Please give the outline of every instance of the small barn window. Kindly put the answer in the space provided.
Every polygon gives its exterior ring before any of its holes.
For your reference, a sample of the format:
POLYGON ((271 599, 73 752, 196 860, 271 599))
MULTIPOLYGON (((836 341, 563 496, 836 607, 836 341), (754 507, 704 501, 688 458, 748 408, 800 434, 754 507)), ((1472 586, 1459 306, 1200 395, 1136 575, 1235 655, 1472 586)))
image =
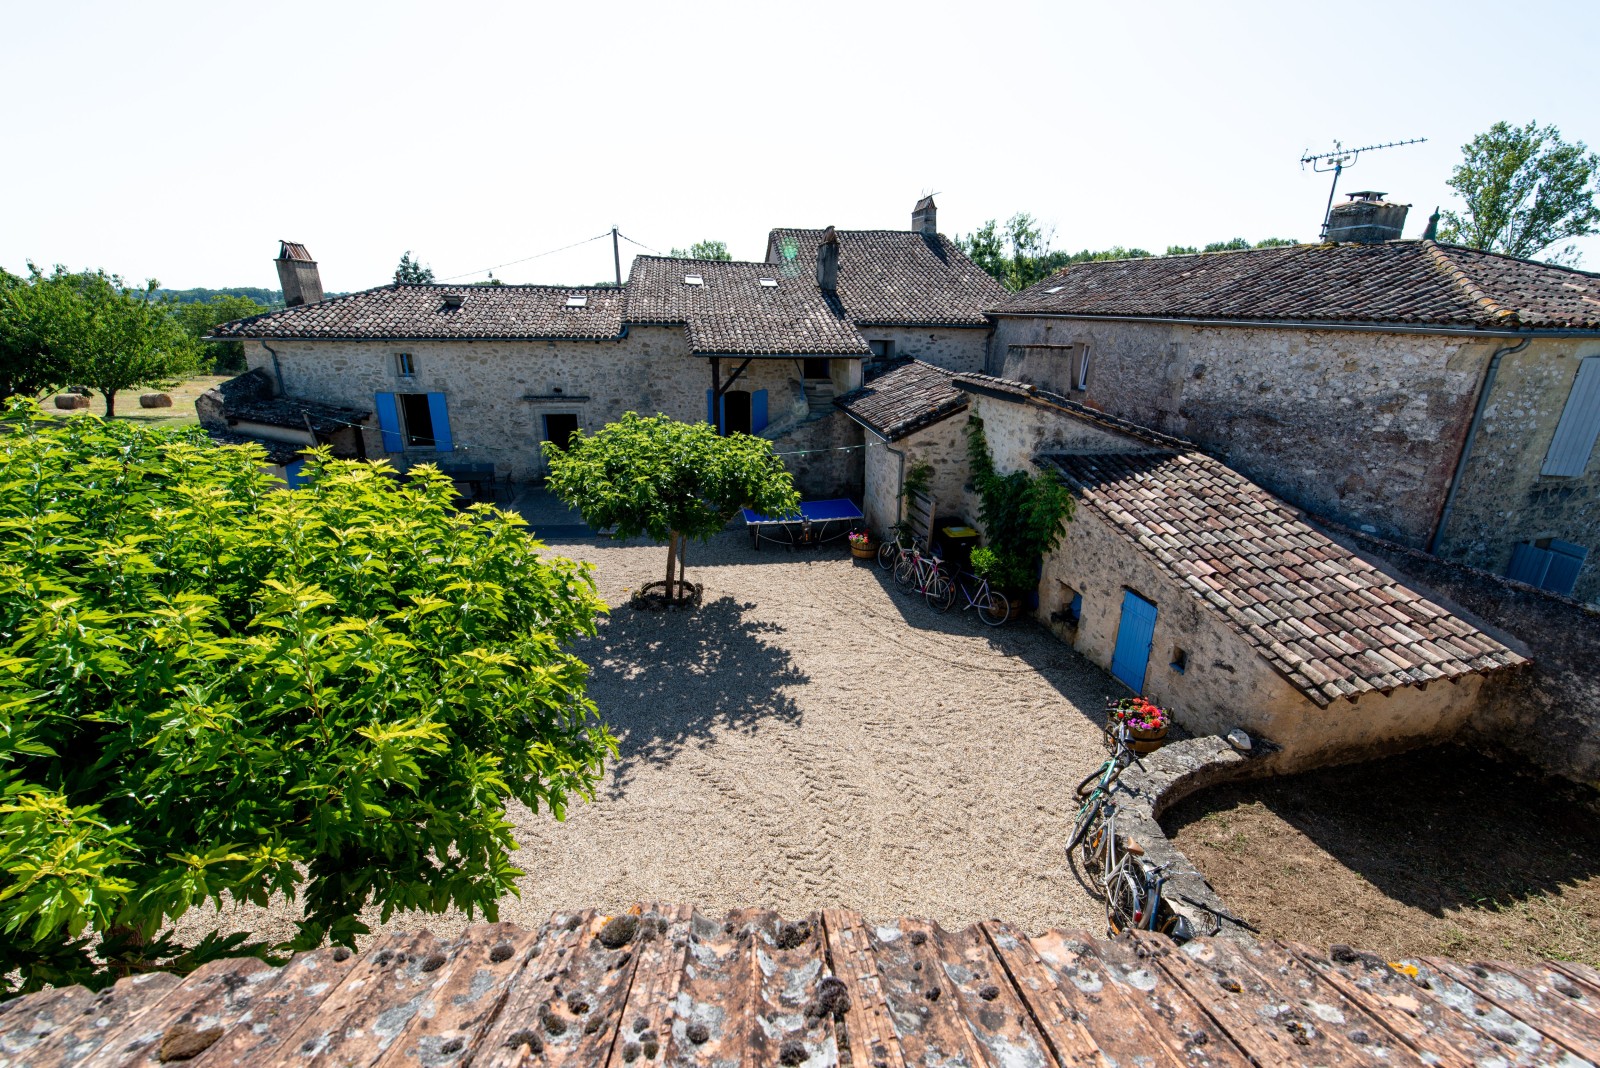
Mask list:
POLYGON ((1583 475, 1600 431, 1600 357, 1590 357, 1581 361, 1561 417, 1553 436, 1541 473, 1545 476, 1574 477, 1583 475))
POLYGON ((886 360, 893 357, 893 340, 869 340, 868 344, 874 358, 880 360, 886 360))
POLYGON ((1172 650, 1171 660, 1169 665, 1172 670, 1180 674, 1186 673, 1189 660, 1187 651, 1180 647, 1175 646, 1172 650))
POLYGON ((1078 358, 1074 386, 1077 391, 1085 391, 1087 387, 1090 352, 1089 347, 1086 343, 1079 346, 1078 358))
POLYGON ((1061 607, 1051 615, 1052 622, 1064 623, 1074 627, 1080 623, 1082 612, 1082 594, 1065 582, 1060 582, 1058 591, 1061 607))
POLYGON ((414 377, 415 373, 413 358, 410 353, 395 353, 396 372, 401 377, 414 377))

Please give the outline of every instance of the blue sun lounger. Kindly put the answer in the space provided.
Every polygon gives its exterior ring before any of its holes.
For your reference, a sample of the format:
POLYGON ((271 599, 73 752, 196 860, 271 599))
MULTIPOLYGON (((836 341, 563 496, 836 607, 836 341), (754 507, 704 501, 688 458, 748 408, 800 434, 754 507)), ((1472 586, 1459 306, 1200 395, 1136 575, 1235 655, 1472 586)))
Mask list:
POLYGON ((859 507, 850 499, 831 499, 818 501, 802 501, 798 514, 779 518, 765 516, 748 509, 742 510, 744 520, 750 533, 753 547, 759 550, 761 541, 765 540, 792 547, 799 545, 818 545, 842 537, 865 518, 859 507))

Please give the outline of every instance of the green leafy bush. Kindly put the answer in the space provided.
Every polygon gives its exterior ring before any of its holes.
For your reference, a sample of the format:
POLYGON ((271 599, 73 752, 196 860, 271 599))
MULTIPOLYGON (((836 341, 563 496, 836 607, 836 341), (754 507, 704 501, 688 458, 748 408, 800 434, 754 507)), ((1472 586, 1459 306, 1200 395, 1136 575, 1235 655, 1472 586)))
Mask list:
POLYGON ((773 517, 795 514, 800 502, 791 477, 767 439, 739 433, 722 436, 707 422, 681 422, 662 415, 646 418, 630 412, 591 435, 575 432, 564 449, 547 440, 542 447, 550 468, 546 485, 596 529, 614 528, 616 536, 627 538, 643 535, 669 546, 664 591, 668 600, 682 599, 682 553, 689 538, 704 540, 720 532, 742 506, 773 517))
POLYGON ((1036 568, 1041 558, 1059 543, 1063 522, 1072 520, 1075 502, 1069 489, 1055 476, 1019 471, 1004 475, 997 473, 989 452, 982 420, 974 415, 967 422, 969 464, 980 496, 980 514, 985 537, 993 554, 992 573, 985 575, 992 583, 1007 589, 1029 589, 1036 585, 1036 568))
POLYGON ((50 420, 29 403, 13 400, 0 423, 0 987, 16 973, 23 984, 106 981, 106 956, 130 956, 115 967, 191 966, 208 955, 246 950, 239 935, 184 952, 161 933, 189 908, 230 897, 262 904, 276 891, 296 895, 304 910, 294 948, 355 938, 361 908, 482 911, 489 918, 518 875, 506 805, 513 798, 561 816, 570 795, 589 796, 616 744, 585 695, 586 667, 563 646, 593 629, 601 605, 586 567, 542 555, 518 518, 483 505, 457 513, 449 480, 426 467, 402 483, 384 465, 333 461, 320 453, 306 463, 309 486, 289 492, 262 470, 259 448, 214 446, 200 431, 170 432, 96 419, 50 420))

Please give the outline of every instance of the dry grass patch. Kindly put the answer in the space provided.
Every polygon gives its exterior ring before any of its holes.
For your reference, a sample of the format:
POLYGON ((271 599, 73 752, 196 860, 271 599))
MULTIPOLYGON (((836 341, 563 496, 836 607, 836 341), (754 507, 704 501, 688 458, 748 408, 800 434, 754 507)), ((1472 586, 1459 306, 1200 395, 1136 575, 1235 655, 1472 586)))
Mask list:
MULTIPOLYGON (((130 420, 153 426, 179 427, 198 423, 195 402, 198 396, 207 390, 234 377, 233 374, 195 376, 168 390, 140 389, 119 391, 116 400, 116 418, 130 420), (143 409, 139 405, 139 395, 147 392, 167 392, 174 402, 170 408, 143 409)), ((103 415, 105 404, 103 396, 95 391, 90 391, 90 408, 63 412, 54 407, 54 393, 40 401, 45 412, 65 417, 78 416, 86 414, 103 415)))
POLYGON ((1264 935, 1322 945, 1347 943, 1395 957, 1431 954, 1515 961, 1549 958, 1600 965, 1600 803, 1595 792, 1538 776, 1529 768, 1503 764, 1459 747, 1439 747, 1379 761, 1206 791, 1174 806, 1162 820, 1175 843, 1204 872, 1232 910, 1261 927, 1264 935))

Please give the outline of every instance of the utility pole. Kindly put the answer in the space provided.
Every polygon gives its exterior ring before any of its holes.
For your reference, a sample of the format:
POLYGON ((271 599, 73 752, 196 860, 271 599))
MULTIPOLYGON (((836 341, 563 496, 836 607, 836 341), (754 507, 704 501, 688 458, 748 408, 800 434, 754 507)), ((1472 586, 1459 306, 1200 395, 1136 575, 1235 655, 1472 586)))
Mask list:
POLYGON ((1425 137, 1396 142, 1371 145, 1353 149, 1345 149, 1336 139, 1333 152, 1313 155, 1308 152, 1300 159, 1303 168, 1309 164, 1316 173, 1332 173, 1333 177, 1322 227, 1321 237, 1326 238, 1335 193, 1342 171, 1355 163, 1360 153, 1427 142, 1425 137))
POLYGON ((618 240, 618 228, 614 225, 611 229, 611 235, 613 239, 614 262, 616 282, 617 287, 621 287, 622 281, 620 266, 620 254, 618 240))

